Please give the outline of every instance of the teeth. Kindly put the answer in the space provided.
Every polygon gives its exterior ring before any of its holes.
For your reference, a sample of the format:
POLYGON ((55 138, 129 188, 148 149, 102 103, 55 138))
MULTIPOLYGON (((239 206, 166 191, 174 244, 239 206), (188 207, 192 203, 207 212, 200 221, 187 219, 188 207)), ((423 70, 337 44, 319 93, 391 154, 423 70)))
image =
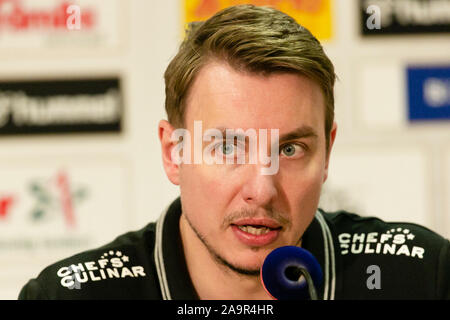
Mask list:
POLYGON ((270 230, 270 228, 264 227, 263 226, 259 227, 255 227, 251 226, 242 225, 237 227, 239 228, 239 229, 245 232, 255 235, 260 235, 268 233, 270 230))

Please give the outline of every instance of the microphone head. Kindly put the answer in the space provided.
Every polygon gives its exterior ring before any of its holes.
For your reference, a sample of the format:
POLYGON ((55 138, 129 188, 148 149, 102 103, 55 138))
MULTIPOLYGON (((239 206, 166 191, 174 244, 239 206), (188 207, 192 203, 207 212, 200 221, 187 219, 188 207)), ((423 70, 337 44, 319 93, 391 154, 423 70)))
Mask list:
POLYGON ((261 269, 261 280, 265 289, 274 299, 283 300, 306 300, 310 298, 308 284, 300 269, 304 269, 309 273, 316 288, 322 285, 323 275, 320 265, 314 256, 308 251, 302 248, 294 246, 283 246, 272 251, 266 258, 261 269))

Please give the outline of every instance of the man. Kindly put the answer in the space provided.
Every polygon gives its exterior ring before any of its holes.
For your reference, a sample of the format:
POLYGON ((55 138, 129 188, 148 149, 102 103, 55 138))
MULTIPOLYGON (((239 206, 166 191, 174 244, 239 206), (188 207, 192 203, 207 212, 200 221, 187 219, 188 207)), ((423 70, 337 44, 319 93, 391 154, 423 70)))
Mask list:
POLYGON ((420 226, 404 223, 387 223, 375 218, 364 218, 346 212, 326 213, 318 208, 321 187, 327 178, 330 155, 337 129, 334 119, 333 87, 335 80, 334 68, 318 41, 305 29, 288 16, 274 9, 244 5, 225 9, 203 23, 192 24, 186 38, 165 72, 167 121, 161 121, 159 127, 163 164, 169 180, 180 187, 180 198, 174 201, 156 223, 151 223, 142 230, 125 234, 103 247, 78 254, 50 266, 21 290, 20 298, 79 299, 119 298, 152 299, 271 299, 261 283, 260 270, 267 255, 274 249, 284 246, 299 246, 311 252, 318 260, 323 272, 323 282, 317 287, 319 299, 435 299, 450 298, 450 245, 448 240, 420 226))

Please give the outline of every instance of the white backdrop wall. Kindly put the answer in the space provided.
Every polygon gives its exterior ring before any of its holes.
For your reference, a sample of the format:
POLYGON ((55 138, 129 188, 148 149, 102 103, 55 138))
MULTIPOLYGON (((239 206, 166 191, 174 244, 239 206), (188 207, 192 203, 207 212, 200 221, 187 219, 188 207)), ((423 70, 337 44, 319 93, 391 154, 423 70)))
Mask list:
MULTIPOLYGON (((62 219, 38 226, 32 225, 23 217, 27 201, 13 203, 10 213, 0 221, 0 299, 15 299, 26 281, 52 262, 82 250, 104 244, 123 232, 140 228, 157 218, 162 210, 178 195, 178 189, 169 182, 163 171, 157 131, 158 120, 165 118, 163 73, 181 40, 181 0, 150 1, 146 0, 116 0, 113 10, 103 1, 99 9, 108 11, 113 35, 105 45, 94 50, 81 46, 63 46, 51 49, 40 48, 22 49, 0 48, 0 81, 117 75, 121 77, 125 110, 122 134, 62 134, 0 137, 0 197, 15 190, 20 193, 29 177, 52 177, 59 172, 68 172, 74 185, 81 187, 87 185, 90 191, 85 202, 80 204, 77 229, 66 230, 62 219), (73 245, 48 245, 53 241, 65 240, 73 245)), ((403 36, 364 39, 359 34, 359 14, 357 1, 337 0, 333 9, 333 39, 324 43, 325 49, 335 64, 339 78, 336 88, 336 116, 338 124, 338 136, 331 159, 329 179, 324 187, 322 206, 327 209, 347 209, 365 215, 374 215, 390 221, 407 221, 419 223, 445 236, 450 237, 450 129, 448 121, 410 125, 407 121, 406 110, 405 68, 409 64, 448 64, 450 49, 449 35, 403 36)))

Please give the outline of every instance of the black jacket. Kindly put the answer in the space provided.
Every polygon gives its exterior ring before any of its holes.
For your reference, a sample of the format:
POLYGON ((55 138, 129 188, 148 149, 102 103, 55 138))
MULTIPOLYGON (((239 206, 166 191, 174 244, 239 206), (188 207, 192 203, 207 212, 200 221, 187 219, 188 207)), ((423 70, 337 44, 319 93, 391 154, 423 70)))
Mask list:
MULTIPOLYGON (((450 299, 450 242, 437 234, 419 225, 408 223, 387 223, 377 218, 360 216, 342 211, 334 213, 327 213, 319 209, 313 221, 304 234, 302 241, 302 247, 308 250, 318 259, 324 273, 324 283, 318 291, 321 299, 450 299), (379 282, 373 281, 374 268, 378 268, 379 282)), ((176 199, 156 223, 151 223, 141 230, 124 234, 105 246, 80 253, 51 265, 43 270, 36 279, 32 279, 24 286, 19 295, 19 299, 178 299, 189 300, 198 298, 188 274, 181 242, 178 224, 181 211, 180 199, 176 199)))

